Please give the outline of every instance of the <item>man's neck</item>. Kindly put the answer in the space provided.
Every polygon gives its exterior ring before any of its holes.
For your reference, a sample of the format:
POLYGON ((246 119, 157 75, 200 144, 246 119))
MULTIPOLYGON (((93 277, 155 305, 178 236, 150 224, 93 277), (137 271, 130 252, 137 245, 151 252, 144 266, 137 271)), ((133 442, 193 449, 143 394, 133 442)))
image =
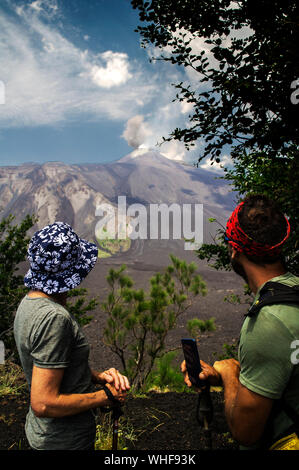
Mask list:
POLYGON ((250 263, 245 267, 246 275, 247 273, 248 284, 252 292, 256 294, 262 285, 268 281, 274 278, 282 275, 286 273, 287 271, 284 266, 280 263, 276 263, 272 265, 268 265, 265 267, 261 267, 250 263))

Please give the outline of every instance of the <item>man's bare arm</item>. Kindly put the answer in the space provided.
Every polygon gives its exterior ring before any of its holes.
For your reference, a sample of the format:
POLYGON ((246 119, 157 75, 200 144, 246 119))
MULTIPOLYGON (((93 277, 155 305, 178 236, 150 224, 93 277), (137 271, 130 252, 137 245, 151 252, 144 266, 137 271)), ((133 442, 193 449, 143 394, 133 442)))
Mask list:
POLYGON ((262 436, 273 405, 273 400, 258 394, 250 390, 242 385, 239 380, 240 367, 238 362, 233 359, 215 362, 213 367, 221 376, 224 389, 225 411, 227 421, 233 437, 241 444, 245 446, 249 446, 255 444, 262 436))

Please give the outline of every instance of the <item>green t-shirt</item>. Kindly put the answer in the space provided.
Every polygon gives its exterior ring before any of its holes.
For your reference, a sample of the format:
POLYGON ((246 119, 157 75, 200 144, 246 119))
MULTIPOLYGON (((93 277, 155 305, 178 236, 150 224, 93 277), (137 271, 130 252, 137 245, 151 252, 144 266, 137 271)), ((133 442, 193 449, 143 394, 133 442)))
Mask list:
MULTIPOLYGON (((60 393, 66 394, 71 393, 88 393, 93 391, 94 387, 91 380, 91 373, 88 362, 89 354, 89 346, 79 326, 76 321, 65 308, 48 298, 32 298, 25 296, 19 305, 14 322, 14 333, 17 347, 26 378, 30 390, 33 365, 47 369, 61 368, 65 369, 60 389, 60 393)), ((27 438, 31 447, 38 450, 73 450, 89 448, 95 440, 95 417, 91 410, 70 416, 59 418, 52 418, 36 417, 30 406, 26 419, 25 429, 27 438)))
MULTIPOLYGON (((294 341, 299 340, 299 306, 290 304, 264 306, 256 316, 246 318, 241 330, 239 350, 239 358, 241 369, 239 380, 243 386, 256 393, 274 400, 280 399, 286 387, 285 400, 295 410, 299 413, 299 366, 294 359, 294 341)), ((292 422, 284 412, 280 412, 274 420, 273 427, 273 441, 291 426, 292 422)), ((299 278, 288 272, 270 280, 274 282, 279 282, 289 286, 299 285, 299 278)), ((261 286, 255 297, 254 302, 258 299, 261 286)))

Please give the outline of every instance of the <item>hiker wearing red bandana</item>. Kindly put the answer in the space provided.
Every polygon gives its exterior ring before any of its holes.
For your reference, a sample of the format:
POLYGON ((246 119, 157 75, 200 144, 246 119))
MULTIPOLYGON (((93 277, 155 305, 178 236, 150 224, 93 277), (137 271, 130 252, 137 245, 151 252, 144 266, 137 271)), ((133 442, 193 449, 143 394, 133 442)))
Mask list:
MULTIPOLYGON (((262 195, 250 195, 236 207, 227 223, 225 237, 232 266, 235 272, 244 278, 255 297, 252 305, 247 314, 241 330, 238 355, 238 360, 231 359, 215 362, 213 367, 201 360, 202 372, 199 377, 213 385, 222 385, 224 389, 225 407, 226 418, 233 437, 240 443, 240 448, 299 450, 299 353, 294 355, 294 348, 299 349, 299 278, 287 270, 282 253, 291 230, 290 223, 272 201, 262 195)), ((184 361, 181 366, 187 385, 191 386, 184 361)))

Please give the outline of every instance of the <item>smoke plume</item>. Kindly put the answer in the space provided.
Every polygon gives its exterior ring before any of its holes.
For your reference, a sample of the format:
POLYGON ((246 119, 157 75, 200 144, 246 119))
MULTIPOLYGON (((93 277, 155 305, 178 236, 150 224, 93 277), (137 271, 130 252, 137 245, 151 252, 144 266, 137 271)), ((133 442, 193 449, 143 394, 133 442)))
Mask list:
POLYGON ((144 144, 147 138, 153 134, 147 123, 144 122, 144 115, 137 115, 128 120, 124 131, 122 136, 127 142, 130 146, 136 149, 137 148, 144 144))

